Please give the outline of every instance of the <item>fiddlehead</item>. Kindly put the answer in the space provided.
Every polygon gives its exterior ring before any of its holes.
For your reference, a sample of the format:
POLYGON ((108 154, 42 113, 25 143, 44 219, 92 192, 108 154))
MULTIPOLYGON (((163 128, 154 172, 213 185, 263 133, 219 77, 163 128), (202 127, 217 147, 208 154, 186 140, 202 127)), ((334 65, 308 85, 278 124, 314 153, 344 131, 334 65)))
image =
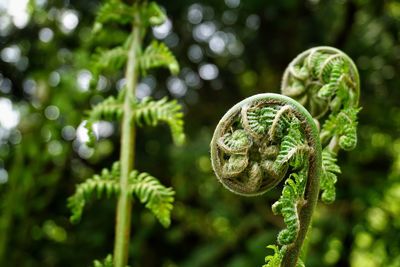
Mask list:
POLYGON ((286 266, 295 266, 299 256, 300 250, 310 223, 314 207, 318 197, 319 187, 319 177, 321 170, 321 149, 317 127, 312 117, 299 103, 285 96, 274 94, 260 94, 246 99, 232 107, 222 118, 216 128, 211 143, 211 158, 213 168, 220 182, 229 190, 240 195, 252 196, 261 194, 273 188, 281 181, 286 178, 285 184, 281 198, 273 206, 273 212, 282 215, 287 226, 279 235, 278 240, 280 248, 274 247, 280 254, 272 259, 281 262, 286 266))
POLYGON ((339 149, 347 150, 351 150, 355 148, 357 141, 357 114, 360 110, 358 107, 360 88, 359 75, 356 67, 353 61, 345 54, 340 50, 330 47, 315 47, 302 53, 293 60, 286 69, 283 78, 281 88, 282 93, 295 99, 307 108, 320 125, 320 138, 323 149, 323 173, 321 179, 321 188, 323 192, 321 196, 323 201, 329 203, 335 201, 335 184, 337 179, 336 174, 340 173, 340 169, 336 162, 339 149))

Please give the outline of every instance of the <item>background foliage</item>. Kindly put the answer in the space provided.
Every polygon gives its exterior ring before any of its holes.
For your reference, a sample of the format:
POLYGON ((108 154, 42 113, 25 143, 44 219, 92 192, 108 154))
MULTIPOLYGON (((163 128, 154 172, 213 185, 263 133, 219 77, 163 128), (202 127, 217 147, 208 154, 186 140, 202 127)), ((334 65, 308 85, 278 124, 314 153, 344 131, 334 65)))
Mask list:
MULTIPOLYGON (((397 1, 349 0, 322 1, 270 0, 250 0, 200 1, 181 0, 159 2, 167 11, 169 22, 152 30, 155 37, 165 41, 177 57, 182 69, 178 76, 169 76, 168 71, 152 71, 140 82, 137 92, 139 98, 150 96, 159 99, 167 95, 177 98, 185 107, 187 143, 182 149, 168 145, 171 137, 166 127, 140 129, 138 135, 137 168, 148 171, 176 190, 176 201, 170 229, 164 230, 150 213, 139 205, 134 205, 131 254, 136 266, 186 267, 221 266, 239 267, 262 266, 267 251, 265 245, 273 242, 283 222, 271 213, 271 205, 280 194, 280 187, 258 198, 239 197, 222 188, 213 175, 209 160, 209 144, 214 127, 227 109, 244 98, 261 92, 278 92, 281 76, 286 66, 297 54, 310 47, 318 45, 334 46, 348 53, 355 61, 360 71, 361 83, 361 107, 359 126, 359 145, 355 151, 340 154, 339 161, 342 171, 337 186, 337 200, 331 205, 319 204, 310 240, 308 266, 400 266, 400 207, 400 92, 398 88, 400 77, 396 76, 400 60, 400 5, 397 1)), ((115 213, 113 200, 104 200, 100 203, 88 202, 79 226, 70 224, 66 200, 74 191, 74 186, 117 159, 119 131, 113 124, 102 123, 97 126, 100 140, 94 149, 82 145, 85 138, 84 127, 79 127, 86 110, 123 86, 123 71, 109 79, 102 78, 97 87, 89 89, 91 56, 96 49, 96 39, 111 42, 124 38, 124 32, 103 30, 91 39, 91 27, 99 1, 8 0, 0 2, 0 248, 1 266, 89 266, 94 258, 102 258, 113 248, 113 225, 108 223, 115 213)))

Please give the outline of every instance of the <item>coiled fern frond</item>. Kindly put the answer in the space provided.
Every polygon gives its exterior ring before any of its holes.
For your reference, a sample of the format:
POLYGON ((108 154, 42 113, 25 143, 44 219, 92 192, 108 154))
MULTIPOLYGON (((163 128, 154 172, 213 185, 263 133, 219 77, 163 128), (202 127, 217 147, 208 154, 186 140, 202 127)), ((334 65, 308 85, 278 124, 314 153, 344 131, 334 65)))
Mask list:
POLYGON ((184 131, 183 126, 184 128, 183 114, 181 104, 180 106, 176 100, 169 101, 166 97, 159 100, 154 100, 150 97, 146 97, 140 102, 136 105, 134 114, 137 125, 140 127, 144 125, 152 126, 156 126, 160 122, 167 123, 170 128, 173 139, 175 143, 179 145, 183 143, 185 139, 184 131))
MULTIPOLYGON (((321 128, 320 135, 321 142, 324 147, 324 151, 325 159, 329 154, 329 160, 323 161, 323 170, 330 170, 331 166, 329 164, 336 161, 339 149, 348 150, 354 149, 357 143, 357 115, 360 110, 358 106, 360 86, 358 71, 353 61, 345 54, 341 51, 331 47, 317 47, 308 50, 302 53, 292 61, 286 69, 283 77, 281 89, 282 93, 291 97, 298 101, 308 109, 318 122, 321 128)), ((334 184, 336 183, 338 171, 334 170, 328 171, 323 175, 321 187, 323 191, 321 198, 325 203, 333 202, 335 198, 335 192, 334 184)))
POLYGON ((145 203, 146 208, 150 210, 164 227, 169 227, 171 220, 171 211, 173 208, 174 195, 175 193, 172 188, 163 186, 156 178, 152 176, 147 173, 140 173, 135 170, 130 175, 130 192, 138 197, 141 203, 145 203))
POLYGON ((68 200, 68 206, 71 210, 72 214, 70 218, 71 222, 76 223, 80 220, 86 201, 94 195, 96 195, 99 199, 104 193, 108 197, 119 194, 120 189, 118 181, 120 174, 120 166, 119 161, 113 164, 111 171, 107 169, 103 169, 100 175, 95 175, 84 182, 76 186, 76 190, 74 194, 68 200))
POLYGON ((299 253, 298 244, 303 243, 311 218, 313 209, 318 197, 319 187, 319 176, 321 169, 321 148, 319 140, 317 127, 311 116, 299 103, 285 96, 273 94, 261 94, 246 99, 234 106, 223 116, 216 128, 211 143, 211 157, 213 169, 220 182, 229 190, 240 195, 252 196, 261 194, 271 189, 285 178, 285 184, 280 199, 273 205, 273 211, 283 216, 286 228, 281 231, 278 237, 278 246, 271 246, 277 253, 267 258, 267 266, 277 266, 283 262, 288 266, 296 266, 299 253))

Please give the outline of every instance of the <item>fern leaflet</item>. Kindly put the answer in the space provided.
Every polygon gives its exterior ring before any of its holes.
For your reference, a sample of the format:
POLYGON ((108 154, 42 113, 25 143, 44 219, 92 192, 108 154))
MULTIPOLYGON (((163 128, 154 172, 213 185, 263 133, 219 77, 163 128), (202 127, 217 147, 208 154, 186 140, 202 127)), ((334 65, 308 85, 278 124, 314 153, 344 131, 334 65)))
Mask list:
POLYGON ((303 200, 303 196, 304 192, 307 172, 305 167, 301 172, 297 173, 292 173, 286 181, 283 189, 282 194, 279 200, 273 204, 272 209, 275 214, 281 214, 287 227, 287 228, 281 231, 278 236, 278 243, 282 245, 287 245, 293 242, 297 236, 298 231, 299 227, 299 220, 298 216, 297 205, 303 200))
POLYGON ((152 176, 147 173, 140 173, 135 170, 130 175, 130 191, 134 194, 140 199, 141 203, 146 203, 145 205, 156 217, 159 221, 164 227, 168 227, 171 221, 170 217, 171 215, 171 211, 173 208, 174 195, 175 193, 172 188, 168 188, 162 185, 156 178, 152 176))
POLYGON ((93 57, 93 61, 92 68, 95 76, 104 71, 113 72, 117 71, 122 69, 125 64, 127 60, 127 49, 123 47, 119 46, 112 49, 106 50, 98 49, 96 54, 93 57))
POLYGON ((335 184, 337 180, 337 174, 341 173, 340 168, 337 164, 337 154, 325 148, 322 153, 322 170, 321 183, 320 187, 323 192, 320 198, 326 203, 332 203, 335 199, 336 195, 335 188, 335 184))
POLYGON ((174 56, 167 46, 163 43, 155 41, 153 41, 144 51, 140 58, 140 68, 143 74, 150 69, 158 67, 166 67, 170 70, 171 74, 177 74, 179 71, 179 65, 174 56))
POLYGON ((156 126, 160 122, 164 122, 169 125, 174 142, 178 145, 184 143, 185 137, 183 130, 184 125, 182 107, 178 104, 176 100, 168 101, 166 97, 159 100, 153 100, 150 98, 144 98, 141 102, 137 104, 135 111, 135 119, 137 123, 140 128, 144 124, 152 126, 156 126))
POLYGON ((68 206, 71 210, 72 214, 70 218, 71 222, 76 223, 80 220, 87 199, 93 196, 92 195, 96 194, 99 199, 105 192, 108 197, 118 194, 120 190, 118 179, 120 175, 120 166, 119 161, 113 164, 111 171, 107 169, 103 169, 100 175, 95 175, 84 182, 76 186, 75 194, 68 198, 68 206))
POLYGON ((109 254, 103 261, 95 260, 93 263, 93 267, 113 267, 113 262, 112 255, 109 254))
POLYGON ((101 6, 97 14, 96 23, 102 23, 100 24, 111 23, 128 24, 133 21, 136 10, 135 6, 129 6, 120 1, 110 0, 105 3, 105 4, 101 6))
POLYGON ((339 145, 342 149, 347 150, 353 150, 357 143, 357 115, 361 108, 346 108, 341 111, 337 114, 331 114, 323 126, 321 132, 321 136, 324 136, 325 138, 335 136, 335 135, 339 137, 339 145))

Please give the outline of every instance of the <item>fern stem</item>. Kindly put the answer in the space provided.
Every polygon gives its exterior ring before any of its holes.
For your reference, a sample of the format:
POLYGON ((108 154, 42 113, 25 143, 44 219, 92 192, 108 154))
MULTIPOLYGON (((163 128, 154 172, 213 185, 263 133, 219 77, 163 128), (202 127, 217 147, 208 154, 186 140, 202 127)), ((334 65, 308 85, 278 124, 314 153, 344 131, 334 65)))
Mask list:
POLYGON ((311 147, 317 147, 317 150, 313 151, 313 153, 310 153, 308 175, 304 198, 305 198, 304 206, 297 208, 300 210, 299 215, 299 219, 300 225, 298 234, 296 239, 293 243, 289 245, 286 252, 281 264, 281 267, 291 267, 296 266, 301 252, 302 246, 306 238, 309 229, 311 225, 313 213, 316 205, 318 201, 319 191, 319 184, 321 173, 321 147, 318 138, 313 137, 316 135, 309 135, 310 131, 307 135, 308 137, 313 136, 309 140, 311 147))
POLYGON ((128 189, 128 181, 130 172, 133 171, 135 155, 135 127, 133 118, 134 112, 131 104, 135 98, 135 92, 139 73, 138 72, 138 52, 140 49, 142 40, 140 26, 135 25, 132 31, 132 41, 129 48, 128 55, 128 59, 125 77, 127 82, 126 85, 126 91, 124 100, 121 136, 121 141, 120 160, 121 164, 120 191, 117 207, 114 251, 114 267, 125 267, 128 262, 128 251, 130 236, 131 220, 132 198, 128 189))

